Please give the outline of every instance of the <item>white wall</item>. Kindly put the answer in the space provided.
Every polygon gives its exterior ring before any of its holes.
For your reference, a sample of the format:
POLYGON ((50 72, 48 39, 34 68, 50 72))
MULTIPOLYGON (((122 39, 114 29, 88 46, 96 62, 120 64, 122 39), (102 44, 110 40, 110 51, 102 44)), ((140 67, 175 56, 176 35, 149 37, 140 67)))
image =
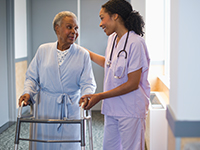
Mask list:
POLYGON ((199 89, 200 81, 200 58, 199 60, 200 54, 200 50, 199 46, 200 38, 200 32, 199 28, 200 24, 199 16, 200 12, 199 5, 200 7, 200 1, 198 0, 187 1, 183 0, 176 1, 171 1, 171 53, 170 57, 171 59, 170 66, 171 70, 170 77, 171 75, 170 98, 170 106, 174 112, 175 116, 178 120, 200 120, 200 108, 199 110, 200 102, 200 87, 199 89))
POLYGON ((0 127, 5 124, 5 123, 9 121, 8 102, 8 80, 7 57, 7 45, 6 26, 6 0, 0 0, 0 20, 4 20, 2 21, 0 21, 0 46, 0 72, 1 70, 0 77, 0 96, 1 94, 0 103, 0 127))

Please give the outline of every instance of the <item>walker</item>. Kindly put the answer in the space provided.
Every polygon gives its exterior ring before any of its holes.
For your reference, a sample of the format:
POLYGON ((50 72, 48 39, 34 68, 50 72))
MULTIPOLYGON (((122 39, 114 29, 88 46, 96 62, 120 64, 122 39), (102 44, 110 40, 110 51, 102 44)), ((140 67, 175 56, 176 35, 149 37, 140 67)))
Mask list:
MULTIPOLYGON (((82 108, 83 102, 80 108, 80 118, 82 119, 72 120, 68 120, 50 119, 35 119, 34 115, 32 114, 34 113, 33 109, 33 105, 30 105, 30 115, 22 116, 22 110, 24 102, 22 102, 21 107, 19 107, 18 111, 18 115, 17 119, 15 137, 14 146, 14 150, 18 150, 19 139, 20 140, 36 142, 53 143, 72 142, 80 142, 81 146, 81 150, 85 150, 85 120, 87 120, 88 127, 89 141, 89 149, 92 150, 93 150, 93 146, 92 129, 91 110, 90 110, 87 111, 87 116, 84 115, 84 109, 82 108), (58 124, 80 124, 80 129, 81 139, 73 140, 42 140, 32 139, 32 135, 30 133, 29 139, 24 138, 20 138, 20 130, 21 122, 30 123, 39 123, 58 124)), ((31 131, 31 128, 30 129, 31 131)))

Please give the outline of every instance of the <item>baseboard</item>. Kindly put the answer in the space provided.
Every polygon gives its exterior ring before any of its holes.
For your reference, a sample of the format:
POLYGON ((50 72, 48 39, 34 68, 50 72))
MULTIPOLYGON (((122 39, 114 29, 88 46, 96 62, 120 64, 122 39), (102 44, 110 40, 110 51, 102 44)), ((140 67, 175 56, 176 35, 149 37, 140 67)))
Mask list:
POLYGON ((200 123, 199 119, 198 121, 191 121, 181 120, 177 120, 175 116, 174 115, 173 111, 171 109, 170 105, 167 106, 166 117, 168 121, 169 126, 175 137, 200 137, 200 123))
POLYGON ((0 134, 10 127, 11 126, 17 122, 10 121, 4 124, 4 125, 0 127, 0 134))

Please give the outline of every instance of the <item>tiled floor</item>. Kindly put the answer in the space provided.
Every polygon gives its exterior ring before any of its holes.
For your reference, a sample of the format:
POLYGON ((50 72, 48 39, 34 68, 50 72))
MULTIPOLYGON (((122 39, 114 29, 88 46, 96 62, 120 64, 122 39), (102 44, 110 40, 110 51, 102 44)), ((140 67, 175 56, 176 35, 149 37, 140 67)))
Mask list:
MULTIPOLYGON (((102 150, 103 138, 103 133, 104 127, 103 129, 104 122, 104 118, 102 114, 98 111, 93 111, 92 114, 92 124, 93 140, 93 144, 94 150, 102 150)), ((0 134, 0 150, 13 150, 14 148, 14 142, 15 134, 16 124, 14 124, 5 131, 4 132, 0 134)), ((21 136, 25 137, 23 138, 28 138, 29 136, 29 124, 27 123, 22 123, 21 126, 21 136)), ((28 150, 29 144, 29 142, 25 141, 20 141, 19 145, 18 146, 18 150, 28 150)), ((88 135, 86 131, 86 150, 90 150, 89 149, 88 135)))
MULTIPOLYGON (((103 136, 103 125, 104 119, 102 114, 98 111, 93 111, 92 114, 92 124, 93 140, 93 144, 94 150, 102 150, 103 136)), ((5 131, 4 132, 0 134, 0 150, 13 150, 14 148, 14 142, 15 134, 16 124, 14 124, 5 131)), ((22 137, 27 138, 29 137, 29 124, 27 123, 22 123, 21 126, 21 130, 20 132, 22 137)), ((18 150, 28 150, 29 144, 29 142, 25 141, 20 141, 19 145, 18 146, 18 150)), ((90 150, 89 149, 88 135, 86 131, 86 133, 86 150, 90 150)))

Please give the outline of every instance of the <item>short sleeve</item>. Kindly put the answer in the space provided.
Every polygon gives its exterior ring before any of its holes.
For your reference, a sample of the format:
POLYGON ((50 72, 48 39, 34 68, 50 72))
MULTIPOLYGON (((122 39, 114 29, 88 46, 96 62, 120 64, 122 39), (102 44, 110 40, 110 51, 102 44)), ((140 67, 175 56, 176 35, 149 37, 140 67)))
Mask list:
POLYGON ((146 47, 142 42, 138 41, 139 42, 133 43, 131 44, 130 49, 129 55, 128 58, 129 59, 128 62, 128 73, 130 73, 140 69, 141 68, 142 68, 142 72, 146 71, 148 68, 149 67, 148 58, 146 55, 146 47))

